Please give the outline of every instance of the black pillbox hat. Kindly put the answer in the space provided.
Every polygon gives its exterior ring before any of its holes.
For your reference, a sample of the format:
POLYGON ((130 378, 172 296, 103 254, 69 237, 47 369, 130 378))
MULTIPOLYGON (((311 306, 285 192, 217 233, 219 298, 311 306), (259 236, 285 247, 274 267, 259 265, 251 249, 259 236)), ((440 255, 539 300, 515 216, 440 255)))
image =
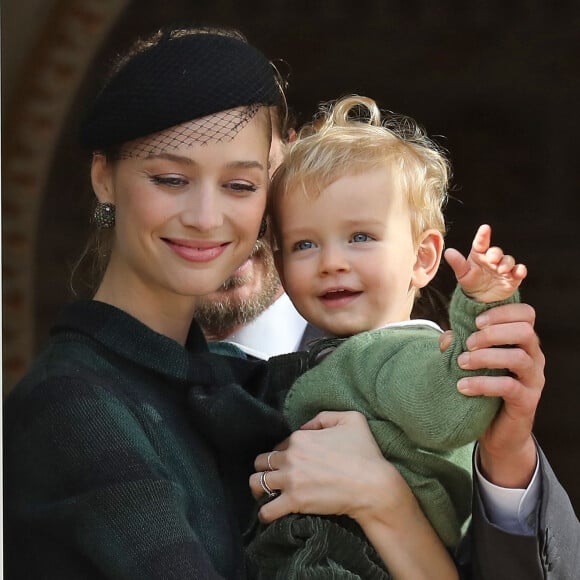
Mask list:
POLYGON ((189 121, 234 108, 258 104, 277 105, 281 99, 281 92, 273 66, 258 49, 236 38, 214 34, 195 34, 175 36, 164 34, 159 42, 130 58, 100 91, 81 124, 80 142, 88 150, 99 150, 124 143, 189 121))

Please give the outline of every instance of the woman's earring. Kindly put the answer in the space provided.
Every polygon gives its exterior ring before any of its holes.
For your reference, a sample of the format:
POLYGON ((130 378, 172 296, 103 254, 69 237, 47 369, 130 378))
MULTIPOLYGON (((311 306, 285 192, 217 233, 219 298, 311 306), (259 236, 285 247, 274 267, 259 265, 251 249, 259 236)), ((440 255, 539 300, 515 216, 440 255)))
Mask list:
POLYGON ((265 217, 263 217, 261 223, 260 228, 258 234, 258 239, 262 239, 265 234, 267 229, 267 221, 265 217))
POLYGON ((95 208, 93 215, 93 221, 98 229, 109 229, 114 227, 115 223, 115 205, 111 203, 103 203, 99 202, 95 208))

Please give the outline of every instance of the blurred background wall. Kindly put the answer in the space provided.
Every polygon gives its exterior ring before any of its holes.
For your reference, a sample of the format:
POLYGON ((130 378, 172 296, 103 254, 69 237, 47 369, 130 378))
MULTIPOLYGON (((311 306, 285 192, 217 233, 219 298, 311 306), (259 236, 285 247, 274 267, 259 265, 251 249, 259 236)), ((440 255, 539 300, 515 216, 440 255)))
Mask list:
MULTIPOLYGON (((454 191, 447 211, 449 226, 447 244, 466 251, 478 223, 492 223, 496 241, 530 268, 521 295, 537 309, 537 327, 547 359, 546 386, 534 429, 579 512, 580 504, 579 418, 580 382, 575 363, 580 354, 579 200, 580 168, 578 152, 580 85, 580 3, 569 0, 475 0, 467 3, 454 0, 320 0, 194 0, 2 0, 2 147, 3 387, 5 394, 22 374, 47 337, 49 326, 66 300, 88 293, 82 268, 71 281, 71 270, 86 241, 91 195, 88 178, 89 158, 76 146, 76 130, 81 113, 112 58, 138 35, 150 33, 163 24, 179 22, 235 26, 272 59, 282 59, 289 74, 289 101, 299 123, 308 119, 319 102, 353 92, 374 97, 383 108, 416 117, 450 153, 454 169, 454 191)), ((444 266, 435 284, 447 294, 454 284, 444 266)))

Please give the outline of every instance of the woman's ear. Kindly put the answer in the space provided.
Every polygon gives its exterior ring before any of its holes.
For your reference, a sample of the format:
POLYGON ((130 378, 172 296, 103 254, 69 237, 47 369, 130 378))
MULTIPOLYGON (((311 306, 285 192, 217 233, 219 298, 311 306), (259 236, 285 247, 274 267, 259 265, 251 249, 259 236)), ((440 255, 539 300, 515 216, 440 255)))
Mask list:
POLYGON ((413 270, 411 286, 417 289, 425 287, 435 276, 438 270, 442 256, 444 243, 442 234, 438 230, 430 229, 421 234, 417 247, 416 261, 413 270))
POLYGON ((97 153, 93 155, 91 170, 91 179, 93 189, 97 198, 100 203, 115 203, 114 191, 112 177, 112 166, 110 162, 108 162, 105 155, 97 153))

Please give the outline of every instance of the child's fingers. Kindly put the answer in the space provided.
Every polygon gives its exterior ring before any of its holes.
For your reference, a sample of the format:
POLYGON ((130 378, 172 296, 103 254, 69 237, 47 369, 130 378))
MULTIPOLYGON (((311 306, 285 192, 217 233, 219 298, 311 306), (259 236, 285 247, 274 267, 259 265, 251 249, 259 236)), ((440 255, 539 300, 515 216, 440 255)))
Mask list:
POLYGON ((495 246, 488 249, 485 254, 485 259, 488 264, 498 267, 501 263, 505 256, 503 250, 499 247, 495 246))
POLYGON ((523 264, 517 264, 514 268, 512 272, 512 274, 516 279, 521 281, 522 280, 526 278, 527 274, 527 267, 523 264))
POLYGON ((475 252, 483 254, 487 252, 490 246, 491 240, 491 227, 486 224, 482 224, 478 229, 476 233, 472 244, 472 248, 475 252))
POLYGON ((497 270, 499 274, 506 274, 512 271, 516 265, 515 260, 512 255, 504 255, 500 261, 497 266, 497 270))
POLYGON ((469 265, 467 261, 463 255, 457 250, 453 248, 447 248, 444 253, 444 257, 447 262, 453 271, 457 279, 460 280, 469 270, 469 265))

